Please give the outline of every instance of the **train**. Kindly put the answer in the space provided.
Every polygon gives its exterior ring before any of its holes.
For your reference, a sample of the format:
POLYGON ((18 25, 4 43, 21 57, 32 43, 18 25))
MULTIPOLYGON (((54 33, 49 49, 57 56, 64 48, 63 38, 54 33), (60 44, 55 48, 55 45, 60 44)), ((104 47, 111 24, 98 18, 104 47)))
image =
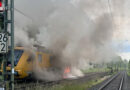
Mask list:
MULTIPOLYGON (((24 47, 21 46, 15 47, 14 52, 14 73, 15 79, 23 79, 33 77, 34 73, 34 68, 36 67, 36 63, 40 68, 47 68, 51 67, 51 65, 50 60, 51 56, 50 52, 43 47, 39 46, 35 45, 37 46, 35 46, 36 50, 28 49, 24 47)), ((8 72, 9 71, 10 73, 11 69, 11 52, 9 49, 7 56, 8 56, 7 61, 6 71, 8 72)), ((2 74, 3 70, 3 63, 1 63, 0 73, 1 72, 2 74)))

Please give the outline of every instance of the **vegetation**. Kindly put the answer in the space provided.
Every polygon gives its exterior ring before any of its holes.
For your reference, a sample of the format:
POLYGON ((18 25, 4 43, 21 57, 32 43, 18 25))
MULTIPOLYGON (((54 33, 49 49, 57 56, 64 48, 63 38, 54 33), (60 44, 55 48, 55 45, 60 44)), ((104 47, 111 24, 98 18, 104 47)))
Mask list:
POLYGON ((86 70, 81 70, 84 72, 82 73, 86 73, 97 72, 107 72, 111 71, 107 68, 90 68, 86 70))
POLYGON ((30 89, 27 90, 86 90, 93 86, 94 85, 95 85, 103 81, 105 79, 100 78, 98 79, 92 80, 88 82, 80 83, 76 82, 78 83, 74 82, 76 83, 72 82, 63 84, 52 86, 54 87, 45 87, 47 88, 39 86, 37 87, 36 85, 36 88, 30 89))
MULTIPOLYGON (((111 58, 113 59, 106 63, 104 62, 99 63, 101 64, 96 64, 92 63, 89 65, 94 66, 86 70, 81 70, 85 73, 94 72, 110 72, 112 75, 115 71, 116 72, 123 70, 126 70, 128 66, 128 61, 126 60, 121 60, 123 59, 119 56, 113 58, 111 58)), ((130 70, 130 64, 129 66, 129 72, 130 70)))
POLYGON ((128 66, 128 74, 130 77, 130 61, 129 59, 128 66))

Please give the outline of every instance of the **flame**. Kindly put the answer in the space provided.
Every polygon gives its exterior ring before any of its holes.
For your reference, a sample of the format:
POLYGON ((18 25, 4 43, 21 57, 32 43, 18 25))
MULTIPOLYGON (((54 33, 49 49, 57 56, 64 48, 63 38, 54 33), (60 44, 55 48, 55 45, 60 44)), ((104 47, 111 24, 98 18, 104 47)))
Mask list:
POLYGON ((70 67, 66 67, 64 71, 64 75, 65 74, 70 72, 70 67))
POLYGON ((63 79, 68 78, 68 74, 70 73, 70 67, 69 66, 65 68, 64 71, 63 78, 65 78, 63 79))

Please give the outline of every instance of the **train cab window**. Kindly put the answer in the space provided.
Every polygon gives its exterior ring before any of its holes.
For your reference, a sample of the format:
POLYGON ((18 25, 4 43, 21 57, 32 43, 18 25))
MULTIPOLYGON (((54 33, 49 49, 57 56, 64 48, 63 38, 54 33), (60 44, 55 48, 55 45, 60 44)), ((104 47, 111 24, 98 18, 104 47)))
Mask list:
POLYGON ((42 55, 40 53, 38 56, 38 61, 41 62, 42 62, 42 55))
MULTIPOLYGON (((14 50, 14 63, 16 66, 18 62, 24 51, 22 50, 14 50)), ((11 61, 11 51, 9 51, 8 54, 8 61, 11 61)))

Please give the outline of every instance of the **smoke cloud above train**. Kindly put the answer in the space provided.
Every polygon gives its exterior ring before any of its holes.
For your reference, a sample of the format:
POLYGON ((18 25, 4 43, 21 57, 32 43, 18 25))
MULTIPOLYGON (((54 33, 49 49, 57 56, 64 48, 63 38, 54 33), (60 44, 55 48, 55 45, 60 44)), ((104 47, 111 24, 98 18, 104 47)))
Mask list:
MULTIPOLYGON (((15 8, 24 12, 24 15, 20 14, 20 12, 16 11, 15 12, 15 24, 16 22, 15 31, 15 45, 22 45, 26 47, 29 47, 35 45, 33 44, 38 44, 43 46, 50 50, 56 57, 55 62, 53 62, 54 66, 60 67, 63 68, 69 66, 71 67, 73 71, 72 71, 74 75, 82 75, 80 71, 80 69, 88 68, 90 62, 93 63, 107 62, 111 60, 111 58, 115 56, 116 55, 114 50, 112 47, 112 39, 115 29, 113 26, 114 23, 109 10, 102 7, 105 7, 103 0, 99 4, 99 1, 93 0, 36 0, 22 0, 20 1, 16 1, 15 5, 16 7, 15 8)), ((48 72, 46 76, 48 76, 48 72)), ((52 76, 52 71, 51 74, 52 76)))

